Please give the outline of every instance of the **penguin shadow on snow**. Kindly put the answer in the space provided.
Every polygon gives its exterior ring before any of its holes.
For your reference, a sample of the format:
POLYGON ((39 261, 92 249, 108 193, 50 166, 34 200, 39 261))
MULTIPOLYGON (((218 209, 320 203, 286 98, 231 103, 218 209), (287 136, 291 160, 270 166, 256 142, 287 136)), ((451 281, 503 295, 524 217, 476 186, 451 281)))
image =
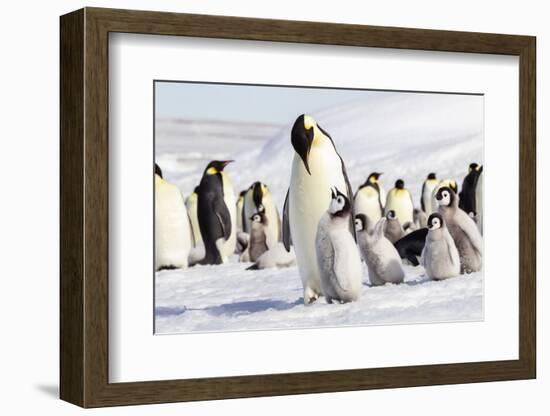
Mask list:
POLYGON ((155 313, 157 317, 177 316, 190 311, 203 311, 214 316, 231 316, 243 314, 249 314, 263 312, 270 310, 282 311, 291 309, 297 306, 303 305, 303 298, 298 298, 296 301, 290 302, 274 299, 261 299, 257 300, 228 303, 202 308, 170 307, 159 307, 155 308, 155 313))

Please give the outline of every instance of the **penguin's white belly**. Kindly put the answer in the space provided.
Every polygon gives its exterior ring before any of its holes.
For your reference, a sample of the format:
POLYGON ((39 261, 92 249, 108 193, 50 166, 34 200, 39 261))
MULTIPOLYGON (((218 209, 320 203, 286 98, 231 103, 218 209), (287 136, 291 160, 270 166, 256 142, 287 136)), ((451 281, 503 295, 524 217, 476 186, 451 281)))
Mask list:
POLYGON ((156 181, 155 198, 155 262, 156 268, 171 266, 178 268, 186 268, 188 255, 191 247, 191 237, 188 217, 183 198, 179 190, 173 185, 156 181))
POLYGON ((302 161, 298 155, 294 156, 289 194, 289 222, 292 240, 294 247, 299 271, 304 288, 305 295, 311 291, 320 294, 320 276, 317 263, 315 240, 319 221, 328 208, 331 200, 331 188, 336 187, 343 193, 347 194, 346 182, 342 172, 342 166, 340 158, 333 149, 328 150, 322 146, 315 146, 310 150, 309 165, 311 175, 306 171, 302 161))
POLYGON ((273 247, 278 240, 279 242, 280 232, 280 222, 278 213, 276 207, 270 194, 266 194, 263 199, 262 203, 265 209, 265 214, 267 218, 268 222, 268 226, 267 231, 269 235, 267 240, 269 248, 273 247))
POLYGON ((424 203, 425 212, 427 216, 431 215, 431 213, 436 212, 437 212, 437 203, 434 196, 433 192, 436 185, 432 185, 426 184, 422 195, 423 205, 424 203))
POLYGON ((231 221, 231 233, 229 239, 221 246, 220 253, 224 262, 226 261, 228 257, 234 253, 236 244, 236 235, 237 231, 236 222, 236 204, 234 192, 233 187, 230 180, 224 172, 222 175, 223 183, 224 201, 230 213, 231 221))
POLYGON ((398 193, 392 195, 394 196, 390 198, 385 208, 386 213, 390 210, 394 210, 399 221, 403 225, 409 222, 413 222, 413 204, 410 195, 407 191, 401 191, 398 193))
POLYGON ((354 211, 355 215, 360 214, 364 214, 368 217, 372 224, 375 224, 381 217, 380 197, 378 193, 371 187, 365 187, 358 192, 354 201, 354 211))
POLYGON ((192 245, 197 246, 198 243, 202 241, 202 236, 200 231, 200 227, 198 221, 197 204, 197 200, 187 205, 187 211, 191 225, 193 236, 194 241, 192 245))
POLYGON ((483 233, 483 173, 481 173, 478 181, 475 194, 476 202, 476 207, 477 225, 479 230, 482 235, 483 233))

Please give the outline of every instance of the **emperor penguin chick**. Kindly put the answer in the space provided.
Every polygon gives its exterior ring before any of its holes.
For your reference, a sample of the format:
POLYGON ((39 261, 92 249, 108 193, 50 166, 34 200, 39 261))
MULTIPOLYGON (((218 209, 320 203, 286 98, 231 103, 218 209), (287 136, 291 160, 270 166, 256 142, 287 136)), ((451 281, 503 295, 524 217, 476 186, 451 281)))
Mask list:
POLYGON ((394 243, 403 237, 405 233, 404 229, 396 215, 395 211, 389 210, 386 216, 387 222, 385 222, 385 228, 384 233, 387 239, 392 243, 394 243))
POLYGON ((361 294, 362 276, 362 267, 360 258, 354 238, 349 230, 349 220, 352 210, 350 199, 336 188, 332 193, 331 201, 328 209, 319 222, 316 235, 316 246, 317 260, 320 273, 321 290, 328 304, 337 301, 344 303, 358 300, 361 294))
POLYGON ((387 218, 381 218, 372 231, 367 228, 367 220, 363 213, 355 216, 355 221, 357 240, 362 256, 366 263, 368 268, 369 279, 372 285, 377 286, 387 283, 402 283, 404 279, 404 273, 400 256, 397 250, 394 246, 384 235, 384 226, 387 218))
POLYGON ((249 253, 249 261, 256 262, 259 257, 270 248, 274 246, 274 242, 269 240, 272 238, 268 230, 269 222, 264 211, 256 212, 250 219, 251 221, 251 226, 248 251, 249 253))
POLYGON ((459 198, 455 191, 448 187, 441 187, 436 194, 436 199, 439 204, 439 212, 444 220, 449 231, 454 241, 460 257, 461 273, 469 273, 481 270, 482 264, 482 238, 479 230, 473 219, 464 211, 458 207, 459 198))
POLYGON ((460 261, 459 254, 454 241, 446 226, 442 215, 438 213, 432 213, 428 220, 428 233, 426 237, 424 249, 422 250, 421 262, 425 269, 427 276, 434 280, 441 280, 456 276, 460 274, 460 261))

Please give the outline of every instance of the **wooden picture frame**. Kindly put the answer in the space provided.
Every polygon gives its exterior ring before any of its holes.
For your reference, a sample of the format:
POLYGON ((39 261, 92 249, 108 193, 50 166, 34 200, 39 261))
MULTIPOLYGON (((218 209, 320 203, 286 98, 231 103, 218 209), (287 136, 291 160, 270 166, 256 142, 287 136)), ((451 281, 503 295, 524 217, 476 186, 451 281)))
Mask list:
POLYGON ((83 407, 91 407, 313 393, 536 378, 536 113, 536 39, 529 36, 458 32, 231 17, 90 8, 86 8, 62 16, 60 20, 60 108, 61 172, 60 227, 60 395, 62 399, 83 407), (298 373, 123 383, 109 383, 108 374, 108 174, 108 36, 110 32, 286 42, 508 55, 519 56, 520 182, 519 232, 520 237, 519 292, 519 359, 515 360, 298 373))

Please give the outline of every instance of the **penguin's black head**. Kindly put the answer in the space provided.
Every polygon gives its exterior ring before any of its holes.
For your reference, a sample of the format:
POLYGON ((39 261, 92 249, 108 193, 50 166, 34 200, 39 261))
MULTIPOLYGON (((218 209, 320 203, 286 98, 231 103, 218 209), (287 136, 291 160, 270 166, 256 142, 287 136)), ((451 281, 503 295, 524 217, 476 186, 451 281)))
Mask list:
POLYGON ((368 182, 374 183, 376 182, 380 179, 378 178, 384 173, 374 172, 373 172, 368 176, 367 181, 368 182))
POLYGON ((265 211, 260 211, 255 213, 250 217, 250 219, 251 221, 257 223, 264 224, 266 221, 265 211))
POLYGON ((392 220, 396 219, 396 212, 393 210, 389 210, 387 214, 386 213, 386 217, 388 220, 392 220))
POLYGON ((432 213, 429 217, 427 223, 428 229, 431 230, 435 230, 443 227, 444 223, 442 215, 438 213, 432 213))
POLYGON ((230 163, 234 161, 233 160, 229 160, 221 161, 215 160, 210 162, 207 166, 205 170, 205 173, 210 175, 217 174, 223 171, 226 166, 230 163))
POLYGON ((469 172, 476 171, 478 171, 480 167, 477 163, 474 162, 469 165, 469 172))
POLYGON ((346 195, 342 193, 336 187, 331 190, 331 202, 329 206, 328 212, 330 213, 332 217, 343 217, 348 215, 351 211, 351 204, 349 199, 346 195))
POLYGON ((162 178, 163 178, 162 170, 161 169, 158 165, 158 164, 155 163, 155 174, 156 174, 162 178))
POLYGON ((368 224, 368 220, 366 215, 361 213, 362 214, 357 214, 355 217, 355 231, 360 232, 367 229, 368 224))
POLYGON ((433 180, 437 179, 436 176, 436 174, 432 172, 433 173, 429 173, 427 177, 428 180, 433 180))
POLYGON ((258 208, 261 206, 263 197, 264 190, 266 187, 265 185, 258 181, 253 183, 251 187, 252 187, 253 195, 252 193, 254 203, 258 208))
POLYGON ((291 136, 291 142, 295 152, 299 155, 303 162, 306 170, 311 175, 308 163, 309 152, 313 143, 315 132, 315 121, 309 116, 302 114, 297 119, 292 127, 291 136))
POLYGON ((450 206, 454 200, 456 194, 450 187, 444 186, 440 188, 439 188, 435 196, 436 199, 440 207, 441 206, 450 206))
POLYGON ((398 179, 395 183, 395 188, 399 189, 401 189, 399 190, 404 189, 404 187, 405 185, 403 180, 402 179, 398 179))
POLYGON ((239 194, 239 198, 244 198, 245 194, 246 194, 247 190, 242 190, 239 194))

